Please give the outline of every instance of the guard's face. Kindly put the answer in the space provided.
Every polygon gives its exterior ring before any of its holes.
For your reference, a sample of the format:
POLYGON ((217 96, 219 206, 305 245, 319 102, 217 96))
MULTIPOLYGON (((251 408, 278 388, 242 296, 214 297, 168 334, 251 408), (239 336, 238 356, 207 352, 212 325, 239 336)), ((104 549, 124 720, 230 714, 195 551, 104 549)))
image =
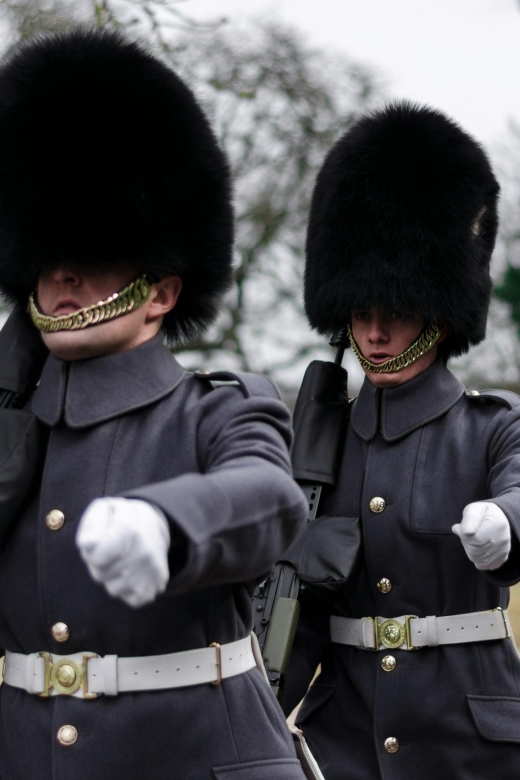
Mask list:
MULTIPOLYGON (((398 315, 391 316, 380 312, 376 307, 352 312, 352 334, 363 356, 373 363, 381 363, 404 352, 418 337, 424 328, 426 323, 423 317, 402 317, 398 315)), ((437 344, 415 362, 401 371, 392 373, 378 373, 364 369, 367 376, 374 386, 382 388, 401 385, 419 374, 431 365, 437 357, 437 344)))
MULTIPOLYGON (((140 308, 116 319, 80 330, 42 333, 43 340, 53 354, 64 360, 78 360, 122 352, 135 347, 156 335, 161 326, 163 317, 175 304, 182 286, 179 277, 170 277, 152 286, 151 295, 140 308)), ((42 273, 37 285, 37 302, 42 313, 52 316, 64 315, 107 299, 111 295, 121 290, 139 275, 135 268, 125 267, 104 271, 86 271, 72 264, 59 265, 42 273)))

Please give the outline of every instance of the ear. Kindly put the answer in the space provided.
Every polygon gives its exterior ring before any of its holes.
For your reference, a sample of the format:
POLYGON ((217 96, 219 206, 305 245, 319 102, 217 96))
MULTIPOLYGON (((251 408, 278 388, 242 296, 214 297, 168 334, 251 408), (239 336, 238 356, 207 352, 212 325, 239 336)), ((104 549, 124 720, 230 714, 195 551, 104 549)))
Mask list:
POLYGON ((176 304, 182 289, 182 280, 177 276, 168 276, 151 285, 149 304, 147 308, 146 321, 150 322, 163 316, 173 309, 176 304))
POLYGON ((445 323, 440 330, 440 336, 437 342, 438 343, 440 343, 445 340, 445 339, 448 334, 448 327, 445 323))

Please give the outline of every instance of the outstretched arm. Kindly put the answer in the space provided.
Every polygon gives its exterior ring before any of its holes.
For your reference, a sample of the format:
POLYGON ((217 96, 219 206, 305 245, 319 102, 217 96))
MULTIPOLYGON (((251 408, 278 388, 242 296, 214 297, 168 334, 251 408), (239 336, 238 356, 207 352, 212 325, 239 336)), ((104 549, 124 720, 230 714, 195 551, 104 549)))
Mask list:
POLYGON ((97 500, 85 512, 78 531, 78 546, 94 578, 104 583, 108 590, 134 606, 149 602, 166 587, 174 593, 226 583, 251 581, 266 573, 291 543, 306 517, 306 506, 301 489, 292 481, 288 450, 291 438, 289 413, 268 381, 254 377, 254 393, 248 390, 247 384, 240 389, 225 386, 209 393, 189 412, 196 415, 195 433, 201 473, 187 473, 168 480, 129 491, 123 498, 97 500), (147 520, 141 524, 132 520, 143 501, 147 520), (169 568, 163 567, 167 556, 169 568))
POLYGON ((289 413, 265 379, 269 395, 244 397, 242 390, 234 388, 220 388, 208 394, 201 404, 197 441, 201 473, 188 473, 167 481, 130 492, 126 495, 146 500, 158 507, 168 519, 172 536, 169 591, 178 592, 230 582, 250 581, 264 574, 280 557, 295 537, 306 516, 306 505, 302 492, 292 479, 288 450, 291 439, 289 413))

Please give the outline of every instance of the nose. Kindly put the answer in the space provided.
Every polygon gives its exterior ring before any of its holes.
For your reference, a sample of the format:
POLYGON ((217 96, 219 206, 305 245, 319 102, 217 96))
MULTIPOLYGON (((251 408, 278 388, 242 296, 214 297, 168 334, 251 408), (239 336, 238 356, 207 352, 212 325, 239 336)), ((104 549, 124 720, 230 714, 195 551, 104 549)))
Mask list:
POLYGON ((52 273, 52 278, 55 283, 59 285, 63 285, 78 286, 81 282, 81 277, 80 273, 69 267, 65 266, 57 266, 52 273))
POLYGON ((383 319, 377 315, 374 315, 371 319, 368 334, 368 341, 375 344, 378 343, 387 343, 389 340, 389 335, 383 319))

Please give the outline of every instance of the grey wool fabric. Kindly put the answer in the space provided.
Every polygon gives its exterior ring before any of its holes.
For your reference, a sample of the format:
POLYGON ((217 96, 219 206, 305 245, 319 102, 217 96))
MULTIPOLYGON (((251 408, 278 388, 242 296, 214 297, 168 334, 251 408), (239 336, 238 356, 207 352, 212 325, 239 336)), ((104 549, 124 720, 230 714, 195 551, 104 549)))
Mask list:
POLYGON ((302 696, 319 662, 322 670, 306 696, 297 720, 327 780, 402 780, 406 778, 465 780, 512 780, 518 776, 520 763, 520 660, 512 639, 424 648, 418 651, 390 650, 376 652, 329 643, 329 616, 393 618, 408 614, 421 617, 451 615, 508 607, 508 586, 520 580, 520 398, 511 393, 468 394, 439 358, 429 369, 399 387, 378 390, 366 379, 352 410, 338 487, 328 492, 320 511, 329 516, 361 518, 363 542, 359 563, 343 593, 326 602, 319 594, 306 592, 302 605, 303 614, 289 669, 284 705, 288 712, 302 696), (461 519, 463 508, 473 501, 493 501, 503 510, 512 528, 512 547, 509 559, 500 569, 482 573, 468 560, 461 543, 450 528, 461 519), (380 661, 389 653, 397 660, 394 671, 384 671, 380 661), (386 753, 383 742, 393 736, 400 742, 398 752, 386 753), (370 511, 370 499, 381 496, 386 502, 383 512, 370 511), (376 585, 384 577, 391 582, 391 590, 382 593, 376 585))
MULTIPOLYGON (((245 637, 252 628, 250 597, 254 582, 269 570, 298 532, 307 510, 300 490, 291 478, 288 448, 291 439, 289 415, 269 380, 253 375, 237 375, 239 385, 213 388, 209 381, 185 372, 163 345, 160 336, 131 351, 68 364, 50 355, 31 408, 50 433, 40 490, 23 511, 0 561, 0 592, 9 596, 0 600, 0 646, 24 654, 45 651, 62 654, 84 651, 125 656, 155 655, 227 643, 245 637), (141 497, 160 508, 168 519, 172 541, 169 559, 171 578, 167 592, 142 609, 132 609, 91 580, 75 546, 76 526, 86 506, 97 496, 141 497), (53 508, 65 513, 65 525, 57 532, 46 527, 45 516, 53 508), (61 644, 52 639, 51 626, 62 620, 70 629, 70 640, 61 644)), ((4 684, 0 695, 1 717, 0 774, 3 780, 228 780, 304 780, 281 712, 258 669, 214 684, 171 690, 125 694, 88 701, 64 696, 43 699, 4 684), (66 748, 57 742, 56 732, 64 724, 72 724, 79 732, 77 743, 66 748)))

